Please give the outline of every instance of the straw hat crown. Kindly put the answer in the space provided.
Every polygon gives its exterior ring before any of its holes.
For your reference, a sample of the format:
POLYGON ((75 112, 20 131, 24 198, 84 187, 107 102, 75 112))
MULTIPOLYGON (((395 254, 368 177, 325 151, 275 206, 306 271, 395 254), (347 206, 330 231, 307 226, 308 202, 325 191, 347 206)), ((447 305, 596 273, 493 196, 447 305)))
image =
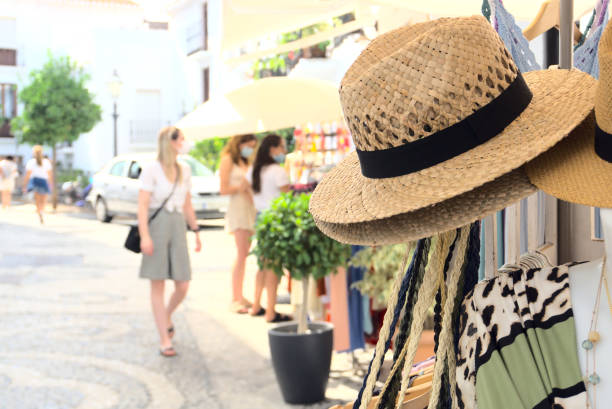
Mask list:
POLYGON ((484 17, 476 16, 464 18, 445 18, 398 29, 377 38, 363 52, 347 72, 341 83, 340 96, 346 121, 350 129, 357 149, 364 151, 382 150, 407 144, 429 136, 464 119, 497 97, 514 81, 518 74, 517 68, 500 38, 484 17))

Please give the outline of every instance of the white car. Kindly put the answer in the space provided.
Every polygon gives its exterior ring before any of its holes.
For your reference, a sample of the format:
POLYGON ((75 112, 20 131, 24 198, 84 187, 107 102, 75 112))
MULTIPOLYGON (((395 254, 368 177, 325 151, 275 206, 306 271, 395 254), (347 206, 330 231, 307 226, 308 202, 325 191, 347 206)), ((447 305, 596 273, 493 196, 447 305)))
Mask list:
MULTIPOLYGON (((137 206, 139 187, 138 177, 141 171, 141 164, 155 160, 155 153, 119 155, 110 161, 102 170, 93 176, 92 189, 87 198, 94 208, 98 219, 103 222, 110 222, 114 216, 121 215, 135 216, 137 212, 137 206)), ((229 202, 229 197, 219 195, 219 178, 209 169, 191 156, 181 154, 179 161, 190 166, 192 173, 192 203, 198 219, 206 219, 223 218, 229 202)))

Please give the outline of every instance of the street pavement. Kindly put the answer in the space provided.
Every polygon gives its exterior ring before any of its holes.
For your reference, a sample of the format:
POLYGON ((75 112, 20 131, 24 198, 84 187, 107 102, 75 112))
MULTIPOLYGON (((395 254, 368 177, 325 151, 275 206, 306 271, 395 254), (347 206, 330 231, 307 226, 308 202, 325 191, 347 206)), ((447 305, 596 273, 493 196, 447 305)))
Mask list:
MULTIPOLYGON (((47 215, 45 225, 40 225, 31 205, 19 205, 0 213, 0 382, 0 409, 257 409, 302 408, 284 403, 271 366, 267 337, 268 324, 261 318, 233 314, 228 311, 230 295, 230 269, 234 253, 233 238, 223 231, 221 221, 208 222, 202 231, 203 252, 192 254, 193 278, 187 299, 174 316, 176 331, 174 344, 180 356, 170 359, 161 357, 158 352, 158 341, 150 308, 148 282, 137 278, 140 257, 123 249, 127 220, 102 225, 86 212, 70 211, 47 215)), ((351 354, 334 354, 326 402, 307 407, 321 409, 355 398, 362 378, 354 371, 351 354)), ((256 267, 250 256, 247 272, 245 294, 250 296, 256 267)), ((363 367, 367 363, 369 354, 364 352, 356 356, 363 367)), ((289 305, 279 305, 281 312, 291 312, 289 305)))

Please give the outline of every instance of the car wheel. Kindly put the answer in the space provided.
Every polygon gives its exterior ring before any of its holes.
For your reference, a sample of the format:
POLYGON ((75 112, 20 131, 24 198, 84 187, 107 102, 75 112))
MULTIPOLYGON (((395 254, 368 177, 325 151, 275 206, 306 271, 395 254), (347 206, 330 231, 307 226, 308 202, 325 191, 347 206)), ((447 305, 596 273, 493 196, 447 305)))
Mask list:
POLYGON ((108 223, 111 222, 112 218, 113 217, 108 214, 108 210, 105 202, 103 198, 99 197, 96 202, 95 213, 96 211, 96 216, 98 220, 104 223, 108 223))

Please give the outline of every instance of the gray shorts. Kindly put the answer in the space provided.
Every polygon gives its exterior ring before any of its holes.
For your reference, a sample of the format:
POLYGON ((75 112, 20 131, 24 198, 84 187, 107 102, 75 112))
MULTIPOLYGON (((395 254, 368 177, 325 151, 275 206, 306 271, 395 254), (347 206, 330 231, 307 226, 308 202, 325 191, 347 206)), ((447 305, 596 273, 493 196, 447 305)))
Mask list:
POLYGON ((169 212, 164 208, 149 225, 149 229, 154 247, 153 256, 143 255, 140 270, 140 277, 149 279, 158 280, 170 279, 180 281, 187 281, 191 279, 191 270, 186 235, 187 231, 186 226, 186 222, 182 213, 176 212, 169 212))

